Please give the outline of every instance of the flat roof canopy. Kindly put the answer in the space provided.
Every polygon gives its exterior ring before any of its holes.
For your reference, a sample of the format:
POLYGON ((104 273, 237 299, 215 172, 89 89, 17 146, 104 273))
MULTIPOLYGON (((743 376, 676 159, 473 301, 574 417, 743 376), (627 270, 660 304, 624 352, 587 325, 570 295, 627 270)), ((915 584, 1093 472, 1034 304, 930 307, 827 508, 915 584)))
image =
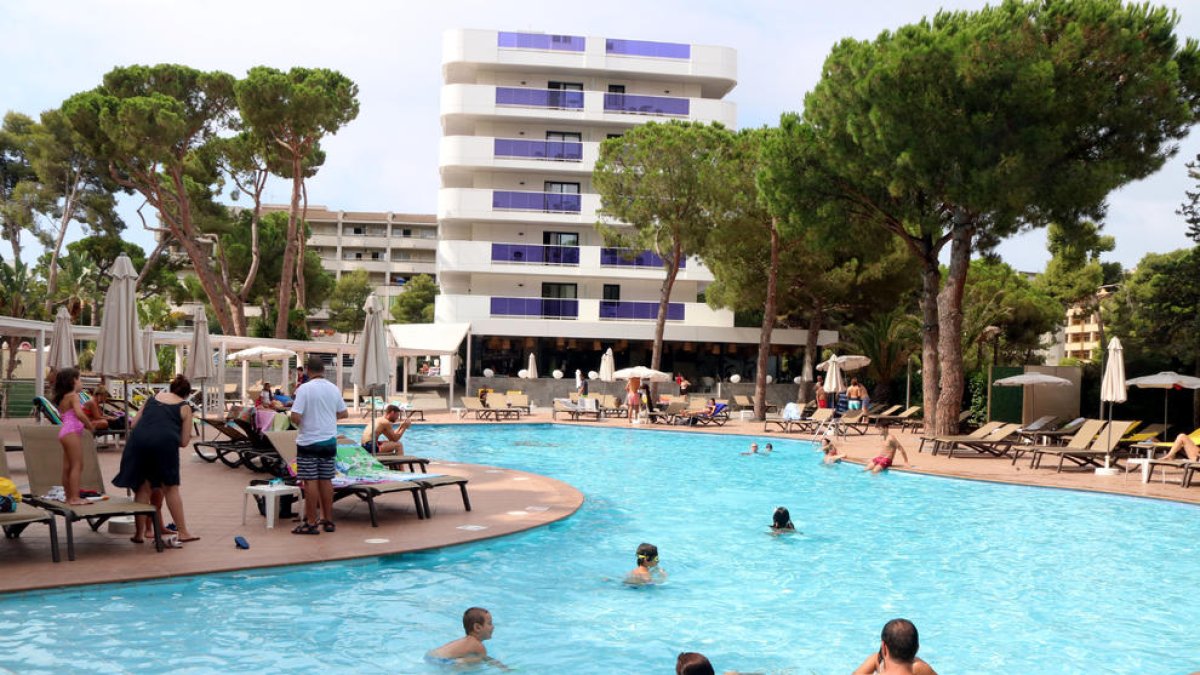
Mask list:
POLYGON ((435 324, 391 324, 387 326, 391 337, 390 352, 402 356, 447 355, 457 353, 462 342, 470 328, 470 323, 437 323, 435 324))

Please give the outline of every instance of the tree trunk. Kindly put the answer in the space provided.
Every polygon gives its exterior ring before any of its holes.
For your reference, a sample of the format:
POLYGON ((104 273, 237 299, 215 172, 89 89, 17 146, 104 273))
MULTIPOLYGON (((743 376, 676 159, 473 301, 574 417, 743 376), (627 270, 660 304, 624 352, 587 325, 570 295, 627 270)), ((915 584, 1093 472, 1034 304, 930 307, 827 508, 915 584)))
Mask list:
MULTIPOLYGON (((666 277, 663 281, 655 329, 655 336, 652 351, 651 369, 656 370, 660 369, 666 321, 670 297, 679 269, 680 260, 682 255, 681 246, 676 238, 670 261, 666 265, 666 277)), ((656 386, 653 382, 651 386, 656 386)))
POLYGON ((772 333, 776 317, 777 293, 777 281, 780 253, 780 240, 777 222, 773 217, 770 227, 770 254, 767 275, 767 285, 756 370, 754 409, 755 420, 765 419, 766 403, 766 380, 772 333))
MULTIPOLYGON (((819 299, 814 302, 812 316, 808 324, 805 349, 806 353, 806 360, 810 360, 814 368, 819 362, 818 343, 820 330, 823 323, 823 304, 819 299)), ((807 404, 813 394, 813 380, 802 380, 803 386, 799 402, 803 405, 807 404)), ((813 373, 805 373, 810 377, 813 373)))
POLYGON ((938 311, 937 301, 941 283, 940 271, 936 255, 926 249, 925 257, 922 261, 922 288, 920 302, 922 314, 922 385, 924 417, 924 430, 926 434, 934 433, 936 417, 936 406, 939 395, 939 365, 938 358, 939 336, 938 311))
POLYGON ((302 207, 297 232, 297 247, 298 245, 296 276, 296 289, 297 309, 307 310, 305 267, 306 247, 306 223, 308 202, 306 184, 301 182, 302 207))
POLYGON ((46 299, 44 305, 46 314, 52 316, 54 298, 57 288, 58 273, 57 262, 64 244, 68 226, 75 208, 75 202, 78 189, 80 170, 76 169, 75 178, 67 195, 59 230, 49 264, 46 299))
POLYGON ((301 187, 303 180, 300 154, 295 152, 292 161, 293 185, 289 215, 278 295, 276 323, 274 334, 275 339, 286 339, 288 334, 289 318, 292 301, 292 291, 296 270, 297 246, 296 237, 301 187))
POLYGON ((963 370, 962 329, 963 318, 962 301, 970 260, 974 226, 966 223, 956 222, 952 236, 949 268, 946 283, 937 298, 939 326, 940 390, 934 422, 934 432, 940 435, 951 435, 957 432, 957 419, 962 406, 962 399, 965 386, 963 370))

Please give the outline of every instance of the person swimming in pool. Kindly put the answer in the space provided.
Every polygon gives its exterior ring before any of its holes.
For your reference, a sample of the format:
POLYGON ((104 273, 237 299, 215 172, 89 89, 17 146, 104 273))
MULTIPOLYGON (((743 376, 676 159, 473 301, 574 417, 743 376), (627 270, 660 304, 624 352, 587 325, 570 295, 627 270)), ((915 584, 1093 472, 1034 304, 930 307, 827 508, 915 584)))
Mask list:
POLYGON ((637 566, 626 575, 625 583, 631 585, 650 585, 666 582, 667 574, 658 566, 659 556, 657 547, 648 543, 643 543, 638 546, 636 553, 636 560, 637 566))
POLYGON ((772 516, 771 533, 775 534, 794 533, 796 529, 790 518, 790 512, 786 507, 780 506, 775 509, 772 516))
POLYGON ((821 448, 823 455, 823 464, 833 464, 841 462, 844 456, 833 442, 831 438, 827 436, 822 439, 821 448))
POLYGON ((759 447, 756 442, 752 442, 749 450, 739 454, 743 455, 752 455, 759 454, 759 447))
POLYGON ((492 617, 488 610, 478 607, 471 607, 464 612, 462 621, 466 635, 428 652, 426 656, 427 660, 452 665, 486 663, 504 670, 509 670, 503 663, 489 657, 484 642, 492 637, 494 629, 492 617))
POLYGON ((905 463, 911 465, 903 447, 889 431, 885 437, 884 443, 879 455, 873 458, 865 465, 864 470, 874 473, 880 473, 893 465, 896 453, 899 452, 903 457, 905 463))

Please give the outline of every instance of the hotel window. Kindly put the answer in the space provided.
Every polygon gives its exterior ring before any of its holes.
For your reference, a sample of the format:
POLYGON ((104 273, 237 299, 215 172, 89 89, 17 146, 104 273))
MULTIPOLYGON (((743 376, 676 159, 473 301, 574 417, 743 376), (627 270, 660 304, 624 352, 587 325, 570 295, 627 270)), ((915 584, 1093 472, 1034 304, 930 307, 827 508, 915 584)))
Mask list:
POLYGON ((564 232, 552 232, 548 231, 543 233, 543 245, 552 246, 560 246, 579 247, 579 237, 578 233, 564 232))
POLYGON ((571 96, 562 94, 557 92, 583 92, 583 84, 570 82, 556 81, 549 81, 547 87, 551 92, 548 97, 547 102, 549 107, 567 107, 567 103, 573 100, 571 96))
POLYGON ((569 283, 554 283, 544 282, 542 285, 542 298, 555 299, 577 299, 577 284, 569 283))
POLYGON ((617 284, 604 284, 602 294, 604 301, 620 301, 620 286, 617 284))

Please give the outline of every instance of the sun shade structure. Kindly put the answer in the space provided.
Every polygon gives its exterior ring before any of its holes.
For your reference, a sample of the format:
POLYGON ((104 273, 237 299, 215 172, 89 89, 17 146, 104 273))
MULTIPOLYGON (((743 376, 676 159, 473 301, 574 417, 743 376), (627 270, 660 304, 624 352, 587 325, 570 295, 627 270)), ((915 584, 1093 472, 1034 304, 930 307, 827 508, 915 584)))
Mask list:
MULTIPOLYGON (((202 305, 195 308, 193 320, 194 324, 192 338, 189 344, 186 378, 194 382, 200 382, 201 400, 201 418, 206 417, 206 409, 207 397, 205 391, 206 381, 216 375, 216 367, 213 361, 211 344, 206 313, 202 305)), ((204 440, 204 427, 200 426, 201 440, 204 440)))
POLYGON ((125 379, 138 377, 145 371, 144 350, 141 343, 141 333, 138 323, 136 299, 136 286, 137 274, 128 256, 122 253, 117 259, 112 268, 110 285, 106 295, 97 348, 91 369, 100 375, 125 379))
MULTIPOLYGON (((355 360, 352 378, 354 383, 369 390, 382 386, 385 392, 391 375, 391 361, 388 351, 388 335, 384 325, 383 306, 373 292, 368 298, 364 306, 366 314, 360 344, 360 350, 355 360)), ((372 403, 371 410, 370 429, 375 430, 377 406, 372 403)), ((373 448, 378 444, 372 444, 373 448)))
POLYGON ((613 373, 614 379, 622 379, 626 380, 636 378, 646 381, 655 382, 670 382, 671 378, 670 374, 642 366, 636 366, 618 370, 613 373))
POLYGON ((604 382, 612 382, 615 378, 615 359, 611 347, 603 354, 599 374, 599 379, 604 382))
POLYGON ((70 314, 65 307, 60 306, 56 313, 48 358, 48 366, 55 371, 78 366, 78 357, 74 340, 70 314))
POLYGON ((1034 386, 1039 385, 1062 386, 1068 386, 1073 385, 1071 381, 1067 379, 1043 373, 1032 372, 1008 377, 994 381, 993 384, 999 386, 1034 386))
POLYGON ((147 374, 159 370, 161 366, 157 356, 157 352, 153 337, 154 332, 151 327, 145 327, 142 332, 142 346, 145 354, 144 358, 147 374))
POLYGON ((538 374, 535 354, 530 353, 528 361, 527 372, 526 378, 530 379, 538 379, 538 374))
MULTIPOLYGON (((1125 371, 1123 357, 1123 351, 1119 338, 1113 336, 1108 346, 1108 357, 1101 385, 1101 401, 1109 403, 1108 410, 1109 423, 1107 427, 1107 433, 1111 435, 1113 411, 1113 404, 1125 402, 1127 397, 1125 371)), ((1105 456, 1105 472, 1111 471, 1111 452, 1105 456)), ((1111 448, 1111 437, 1107 446, 1111 448)))
POLYGON ((231 354, 227 355, 227 360, 234 361, 278 361, 298 357, 297 353, 288 349, 272 347, 258 346, 238 351, 231 354))
POLYGON ((818 370, 826 371, 829 366, 830 361, 835 361, 837 366, 844 372, 851 372, 865 367, 871 363, 871 358, 859 355, 844 355, 831 357, 831 359, 817 366, 818 370))
POLYGON ((1160 388, 1164 390, 1164 412, 1163 423, 1164 427, 1168 427, 1168 400, 1169 392, 1174 389, 1200 389, 1200 378, 1183 375, 1168 371, 1126 380, 1126 385, 1141 388, 1160 388))
POLYGON ((838 357, 834 355, 818 366, 818 370, 823 370, 827 372, 823 385, 823 390, 827 393, 835 394, 843 389, 844 386, 841 367, 838 362, 838 357))

